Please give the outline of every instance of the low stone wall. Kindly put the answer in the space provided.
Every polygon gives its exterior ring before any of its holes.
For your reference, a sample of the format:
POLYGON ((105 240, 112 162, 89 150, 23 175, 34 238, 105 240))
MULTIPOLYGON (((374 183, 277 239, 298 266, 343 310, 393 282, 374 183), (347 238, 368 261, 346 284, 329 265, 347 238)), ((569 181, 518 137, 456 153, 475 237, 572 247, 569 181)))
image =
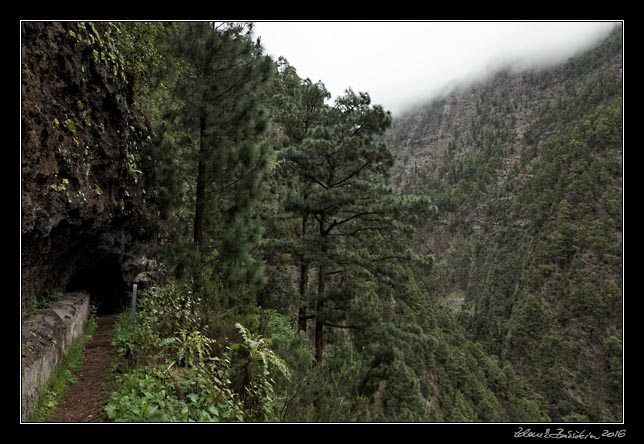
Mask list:
POLYGON ((22 323, 21 411, 21 421, 29 421, 33 409, 40 398, 41 392, 45 389, 60 361, 65 357, 72 342, 83 334, 87 322, 89 311, 90 296, 86 293, 79 292, 66 294, 63 299, 54 304, 49 310, 44 310, 34 315, 22 323))

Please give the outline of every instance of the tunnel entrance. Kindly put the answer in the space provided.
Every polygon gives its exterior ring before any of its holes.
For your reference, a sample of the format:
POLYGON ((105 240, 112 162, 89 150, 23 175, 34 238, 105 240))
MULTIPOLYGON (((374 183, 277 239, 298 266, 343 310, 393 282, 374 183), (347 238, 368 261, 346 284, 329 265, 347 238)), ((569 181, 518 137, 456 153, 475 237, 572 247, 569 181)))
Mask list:
POLYGON ((128 289, 124 281, 119 264, 114 260, 105 259, 80 268, 75 272, 70 280, 67 291, 78 291, 82 290, 86 291, 90 294, 92 303, 97 309, 97 315, 103 315, 116 313, 120 313, 127 306, 129 296, 127 291, 128 289))

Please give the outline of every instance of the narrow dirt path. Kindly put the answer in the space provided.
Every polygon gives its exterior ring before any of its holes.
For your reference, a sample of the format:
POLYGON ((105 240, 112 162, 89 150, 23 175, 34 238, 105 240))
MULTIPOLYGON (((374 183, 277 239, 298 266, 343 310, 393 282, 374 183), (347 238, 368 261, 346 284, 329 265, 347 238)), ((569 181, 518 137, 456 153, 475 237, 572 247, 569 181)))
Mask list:
POLYGON ((85 346, 85 358, 81 369, 77 377, 77 381, 71 386, 58 407, 52 422, 104 422, 106 418, 102 408, 107 398, 107 394, 103 392, 103 384, 107 376, 107 371, 112 358, 112 349, 111 345, 113 328, 118 315, 97 316, 97 327, 91 339, 85 346))

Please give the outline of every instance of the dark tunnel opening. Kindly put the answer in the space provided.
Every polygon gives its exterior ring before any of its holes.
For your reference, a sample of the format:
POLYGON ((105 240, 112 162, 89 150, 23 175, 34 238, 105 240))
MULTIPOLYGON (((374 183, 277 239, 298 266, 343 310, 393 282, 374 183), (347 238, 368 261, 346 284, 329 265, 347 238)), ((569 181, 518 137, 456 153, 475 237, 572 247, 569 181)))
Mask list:
POLYGON ((83 290, 89 293, 91 298, 91 303, 96 307, 97 315, 104 315, 122 312, 128 303, 129 297, 127 285, 124 281, 119 264, 114 260, 106 260, 95 262, 90 265, 80 268, 73 274, 67 287, 67 291, 78 291, 83 290))

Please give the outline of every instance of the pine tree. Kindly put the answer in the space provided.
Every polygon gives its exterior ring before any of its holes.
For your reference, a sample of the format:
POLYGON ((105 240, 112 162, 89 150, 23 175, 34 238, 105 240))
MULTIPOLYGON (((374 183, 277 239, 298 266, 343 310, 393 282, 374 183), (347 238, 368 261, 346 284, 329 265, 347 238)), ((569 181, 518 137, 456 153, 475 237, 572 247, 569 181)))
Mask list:
POLYGON ((268 124, 268 112, 260 101, 261 90, 273 76, 274 65, 270 57, 263 55, 260 43, 252 40, 252 26, 248 24, 192 22, 179 24, 170 34, 168 45, 173 55, 181 60, 167 114, 172 119, 176 132, 169 135, 171 150, 184 158, 182 163, 189 165, 182 173, 181 189, 186 193, 185 200, 193 205, 192 222, 192 241, 197 270, 197 288, 204 284, 200 271, 215 267, 212 258, 217 257, 217 265, 223 278, 233 282, 253 282, 261 276, 261 267, 251 256, 251 247, 257 243, 261 233, 258 224, 254 223, 254 208, 263 191, 262 177, 270 149, 260 139, 268 124))
MULTIPOLYGON (((325 101, 331 96, 322 82, 314 83, 309 79, 300 79, 295 70, 285 58, 279 58, 278 63, 279 80, 277 93, 274 98, 274 121, 280 125, 288 149, 287 153, 297 152, 301 150, 303 142, 311 130, 322 123, 327 107, 325 101)), ((297 229, 297 238, 299 242, 292 244, 290 249, 296 256, 299 263, 298 292, 300 296, 298 318, 298 330, 306 332, 307 328, 307 320, 311 317, 307 313, 307 296, 310 267, 310 259, 307 246, 303 240, 307 237, 312 215, 300 203, 307 198, 311 190, 310 182, 300 180, 297 174, 290 178, 293 183, 289 184, 286 189, 290 194, 291 203, 286 207, 286 211, 293 210, 299 221, 297 229)), ((281 169, 284 179, 289 180, 290 171, 288 167, 281 169)))
POLYGON ((286 203, 289 210, 309 218, 313 227, 302 235, 301 242, 308 252, 311 264, 316 268, 317 288, 310 305, 315 321, 315 355, 318 362, 322 360, 324 345, 323 332, 325 326, 344 328, 351 328, 344 315, 361 287, 359 280, 370 281, 374 278, 373 271, 384 261, 412 256, 407 247, 394 252, 394 235, 404 231, 404 221, 424 213, 416 210, 429 209, 428 201, 423 198, 398 198, 382 183, 393 163, 393 157, 385 144, 377 140, 391 123, 391 116, 379 106, 370 106, 369 95, 348 90, 345 95, 337 99, 334 107, 325 108, 319 125, 311 129, 301 145, 285 150, 284 157, 290 172, 300 178, 300 191, 286 203))

